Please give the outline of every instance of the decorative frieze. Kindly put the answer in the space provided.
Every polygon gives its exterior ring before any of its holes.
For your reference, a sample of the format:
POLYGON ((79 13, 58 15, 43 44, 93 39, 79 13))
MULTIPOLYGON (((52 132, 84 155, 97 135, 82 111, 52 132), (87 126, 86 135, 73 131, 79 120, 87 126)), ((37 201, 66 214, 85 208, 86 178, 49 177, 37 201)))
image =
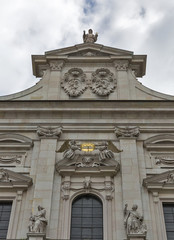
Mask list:
POLYGON ((138 127, 116 127, 115 130, 116 137, 118 138, 122 137, 122 138, 126 137, 124 138, 132 138, 130 137, 137 138, 139 136, 140 132, 138 127))
POLYGON ((114 65, 117 71, 127 71, 129 66, 129 61, 127 60, 117 60, 119 61, 115 60, 114 63, 114 65))
POLYGON ((59 60, 55 61, 51 61, 50 63, 50 67, 51 71, 61 71, 65 63, 63 60, 59 60))
POLYGON ((60 138, 60 137, 62 133, 62 127, 50 128, 52 127, 44 127, 38 126, 37 129, 37 134, 39 137, 54 138, 52 137, 60 138))
POLYGON ((91 85, 90 87, 93 93, 94 93, 100 96, 106 96, 113 92, 116 87, 116 80, 113 75, 114 74, 110 72, 109 69, 101 68, 102 69, 98 69, 93 73, 92 74, 91 85))
POLYGON ((167 156, 155 156, 156 161, 156 165, 162 165, 160 164, 169 165, 174 165, 174 156, 169 156, 165 155, 167 156))

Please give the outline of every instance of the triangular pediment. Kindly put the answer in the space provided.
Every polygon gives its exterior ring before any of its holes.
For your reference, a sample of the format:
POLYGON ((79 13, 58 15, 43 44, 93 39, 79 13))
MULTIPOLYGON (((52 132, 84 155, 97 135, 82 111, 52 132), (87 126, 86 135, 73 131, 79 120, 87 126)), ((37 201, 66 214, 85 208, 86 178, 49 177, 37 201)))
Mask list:
POLYGON ((24 175, 7 169, 1 168, 0 171, 0 189, 3 188, 3 189, 8 188, 19 188, 23 190, 27 189, 31 184, 32 186, 32 178, 25 176, 24 175))
POLYGON ((163 173, 153 175, 153 176, 145 178, 143 181, 143 185, 148 189, 150 190, 155 189, 174 189, 174 170, 170 170, 172 171, 167 171, 163 173))
POLYGON ((97 44, 90 44, 84 43, 86 44, 79 44, 71 47, 59 49, 51 51, 45 52, 45 55, 49 56, 53 55, 56 56, 61 56, 65 55, 72 56, 90 57, 103 56, 124 56, 129 55, 129 56, 133 55, 133 52, 125 50, 109 47, 103 45, 97 44))

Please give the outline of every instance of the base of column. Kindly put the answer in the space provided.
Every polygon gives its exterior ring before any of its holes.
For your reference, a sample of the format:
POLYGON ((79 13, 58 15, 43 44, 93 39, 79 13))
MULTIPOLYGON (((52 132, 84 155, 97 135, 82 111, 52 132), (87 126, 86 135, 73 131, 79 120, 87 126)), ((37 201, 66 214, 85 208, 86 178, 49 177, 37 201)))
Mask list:
POLYGON ((130 234, 132 235, 127 235, 127 240, 146 240, 146 235, 142 234, 144 235, 140 234, 130 234))
POLYGON ((45 240, 46 238, 46 234, 44 233, 27 233, 27 240, 45 240))

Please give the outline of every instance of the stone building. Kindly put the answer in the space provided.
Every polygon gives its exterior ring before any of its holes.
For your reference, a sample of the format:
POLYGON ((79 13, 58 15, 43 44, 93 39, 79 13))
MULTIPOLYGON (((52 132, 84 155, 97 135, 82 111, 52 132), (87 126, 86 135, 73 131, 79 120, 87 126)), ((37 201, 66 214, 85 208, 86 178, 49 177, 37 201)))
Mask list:
POLYGON ((174 97, 153 91, 142 85, 137 79, 145 75, 146 65, 146 55, 134 55, 133 52, 96 44, 97 36, 90 31, 84 34, 84 43, 61 49, 46 52, 42 55, 32 55, 33 74, 41 80, 34 86, 24 91, 0 98, 0 239, 26 239, 39 240, 43 239, 80 240, 90 239, 101 240, 174 240, 174 114, 174 97))

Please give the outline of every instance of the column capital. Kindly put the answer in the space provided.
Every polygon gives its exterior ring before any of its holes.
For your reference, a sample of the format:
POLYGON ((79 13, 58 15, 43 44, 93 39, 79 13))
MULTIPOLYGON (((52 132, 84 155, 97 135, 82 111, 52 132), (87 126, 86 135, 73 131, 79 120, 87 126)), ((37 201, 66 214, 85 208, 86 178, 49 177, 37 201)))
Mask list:
POLYGON ((127 127, 116 127, 115 129, 115 133, 117 138, 137 138, 139 135, 140 134, 139 127, 129 127, 125 126, 127 127))
POLYGON ((115 60, 114 63, 114 65, 117 71, 127 71, 129 66, 129 61, 127 60, 115 60))
POLYGON ((49 63, 51 71, 61 71, 65 63, 65 61, 63 60, 55 60, 57 61, 52 61, 49 63))

